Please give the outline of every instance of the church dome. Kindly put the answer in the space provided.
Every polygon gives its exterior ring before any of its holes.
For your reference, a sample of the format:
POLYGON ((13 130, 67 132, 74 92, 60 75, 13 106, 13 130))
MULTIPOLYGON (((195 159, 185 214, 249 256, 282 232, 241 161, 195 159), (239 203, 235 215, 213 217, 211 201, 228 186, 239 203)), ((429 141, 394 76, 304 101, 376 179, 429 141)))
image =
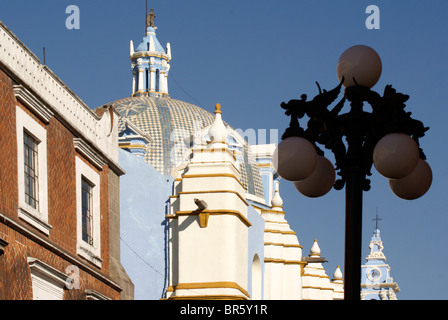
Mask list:
MULTIPOLYGON (((119 133, 120 141, 128 141, 120 144, 121 148, 130 151, 134 148, 138 148, 138 140, 143 141, 140 146, 144 145, 144 151, 141 155, 145 161, 163 175, 170 175, 173 168, 183 164, 176 155, 183 152, 183 157, 179 158, 185 163, 188 161, 189 147, 193 145, 192 137, 198 134, 207 134, 208 130, 203 130, 211 125, 215 119, 213 114, 195 105, 175 99, 145 96, 135 96, 126 98, 109 103, 120 115, 119 124, 119 133)), ((264 194, 260 173, 256 162, 249 153, 249 146, 244 139, 237 141, 229 135, 229 147, 241 152, 240 166, 242 183, 248 193, 263 198, 264 194)), ((230 126, 226 124, 230 132, 235 132, 230 126)))
MULTIPOLYGON (((136 49, 130 41, 130 52, 131 68, 133 76, 132 96, 108 103, 121 115, 118 121, 119 139, 120 147, 142 158, 151 166, 161 174, 175 176, 175 171, 188 163, 191 147, 208 139, 208 129, 214 123, 215 115, 195 105, 182 101, 170 98, 168 91, 168 75, 170 70, 171 52, 171 47, 168 42, 165 52, 158 39, 155 32, 157 28, 154 23, 155 14, 152 8, 146 19, 146 32, 141 43, 136 49)), ((228 125, 225 124, 229 132, 226 142, 230 149, 235 150, 241 173, 241 182, 248 193, 263 199, 264 194, 261 176, 255 160, 249 152, 249 146, 246 140, 228 125)))

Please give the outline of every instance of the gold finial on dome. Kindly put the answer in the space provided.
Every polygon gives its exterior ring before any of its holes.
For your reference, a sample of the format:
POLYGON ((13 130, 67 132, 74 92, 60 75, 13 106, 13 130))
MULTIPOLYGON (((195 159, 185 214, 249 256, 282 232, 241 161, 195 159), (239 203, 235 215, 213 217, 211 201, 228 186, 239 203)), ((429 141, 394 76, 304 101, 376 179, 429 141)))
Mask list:
POLYGON ((222 114, 221 107, 221 106, 218 102, 215 106, 215 112, 214 112, 215 114, 218 113, 222 114))

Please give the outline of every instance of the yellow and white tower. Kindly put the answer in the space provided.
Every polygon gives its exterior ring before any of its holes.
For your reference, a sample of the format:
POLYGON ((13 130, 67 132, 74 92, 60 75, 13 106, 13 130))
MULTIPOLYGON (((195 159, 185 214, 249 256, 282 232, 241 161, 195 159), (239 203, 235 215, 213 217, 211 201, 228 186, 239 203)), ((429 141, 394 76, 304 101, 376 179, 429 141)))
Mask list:
POLYGON ((280 300, 293 299, 301 299, 301 268, 306 264, 302 259, 302 247, 299 243, 296 233, 290 227, 288 223, 285 219, 285 213, 282 206, 283 202, 279 193, 279 183, 275 180, 275 193, 271 201, 272 209, 265 209, 260 212, 265 221, 264 240, 265 250, 264 254, 265 272, 264 277, 265 281, 264 294, 264 299, 275 299, 280 300))
POLYGON ((215 119, 208 131, 210 139, 207 145, 193 147, 190 161, 181 177, 177 179, 171 205, 169 236, 170 258, 170 275, 167 299, 249 299, 248 287, 248 229, 251 225, 248 219, 248 204, 244 198, 245 190, 241 182, 241 176, 234 153, 227 147, 226 138, 228 133, 222 120, 220 105, 216 104, 215 119))
POLYGON ((328 262, 321 255, 321 250, 316 239, 311 247, 309 256, 304 259, 307 263, 302 276, 302 288, 303 300, 342 300, 344 296, 342 274, 338 265, 333 275, 333 279, 331 281, 322 264, 323 263, 328 262))

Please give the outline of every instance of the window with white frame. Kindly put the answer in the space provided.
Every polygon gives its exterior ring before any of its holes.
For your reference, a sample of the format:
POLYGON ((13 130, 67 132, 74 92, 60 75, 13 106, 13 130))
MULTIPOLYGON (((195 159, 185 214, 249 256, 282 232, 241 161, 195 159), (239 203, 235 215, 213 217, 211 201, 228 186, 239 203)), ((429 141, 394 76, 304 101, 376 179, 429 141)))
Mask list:
POLYGON ((48 198, 47 175, 47 133, 45 128, 36 121, 21 108, 17 105, 16 110, 16 122, 18 173, 18 212, 19 218, 25 221, 44 233, 48 235, 51 227, 48 223, 48 198))
POLYGON ((93 263, 97 266, 101 267, 102 260, 100 256, 100 225, 100 178, 99 174, 86 163, 80 157, 76 156, 76 181, 77 215, 77 253, 93 263))
POLYGON ((37 259, 28 257, 27 259, 30 270, 31 276, 32 286, 33 300, 63 300, 64 296, 64 288, 67 282, 68 276, 47 264, 37 259))
POLYGON ((38 198, 38 146, 39 142, 24 129, 23 137, 24 151, 24 168, 25 190, 25 202, 33 208, 38 210, 39 199, 38 198))
POLYGON ((82 177, 81 181, 82 187, 81 189, 82 195, 81 205, 82 209, 82 240, 89 244, 89 245, 93 245, 93 191, 94 185, 91 184, 86 178, 82 177))

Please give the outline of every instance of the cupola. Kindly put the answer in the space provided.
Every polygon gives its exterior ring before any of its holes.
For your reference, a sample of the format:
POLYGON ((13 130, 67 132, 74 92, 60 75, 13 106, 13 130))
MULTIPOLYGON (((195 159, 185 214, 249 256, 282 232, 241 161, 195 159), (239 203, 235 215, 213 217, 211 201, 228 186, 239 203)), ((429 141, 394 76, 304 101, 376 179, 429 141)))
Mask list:
POLYGON ((130 42, 130 58, 133 77, 132 96, 169 97, 168 92, 168 74, 170 69, 171 53, 171 48, 168 42, 165 50, 156 37, 156 28, 154 21, 156 16, 152 8, 146 19, 146 32, 140 44, 134 49, 133 41, 130 42))

